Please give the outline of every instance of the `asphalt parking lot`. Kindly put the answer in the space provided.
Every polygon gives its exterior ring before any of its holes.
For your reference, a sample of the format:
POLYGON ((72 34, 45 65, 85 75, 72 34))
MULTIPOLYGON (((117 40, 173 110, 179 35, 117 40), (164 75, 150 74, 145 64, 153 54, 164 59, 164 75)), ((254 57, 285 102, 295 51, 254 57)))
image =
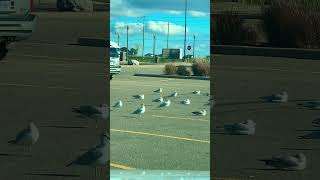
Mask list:
POLYGON ((320 62, 313 60, 294 59, 267 57, 259 57, 216 55, 214 58, 214 77, 213 81, 215 94, 213 95, 217 102, 213 112, 213 122, 215 127, 230 123, 241 122, 247 119, 252 119, 257 123, 256 134, 252 136, 223 135, 216 133, 214 128, 211 132, 212 136, 213 172, 216 177, 233 177, 236 179, 249 179, 268 180, 272 179, 295 180, 308 179, 312 180, 319 179, 318 167, 320 160, 319 152, 320 146, 318 138, 308 139, 300 139, 299 136, 306 135, 316 131, 320 129, 312 124, 313 120, 319 118, 320 113, 319 111, 302 108, 296 104, 301 103, 314 99, 319 99, 320 62), (274 170, 257 160, 259 159, 268 158, 274 155, 289 154, 299 153, 300 152, 304 153, 307 157, 307 166, 305 170, 301 171, 280 171, 274 170), (271 104, 260 100, 259 97, 270 95, 282 91, 287 91, 289 95, 289 102, 282 104, 271 104))
POLYGON ((208 103, 209 97, 205 94, 210 92, 210 81, 204 80, 196 80, 157 78, 132 76, 135 73, 162 73, 163 66, 155 65, 147 65, 143 66, 124 66, 121 73, 111 81, 111 105, 116 103, 119 99, 123 101, 123 106, 121 109, 111 108, 111 164, 112 169, 122 169, 165 170, 194 170, 209 171, 210 155, 210 136, 209 132, 210 128, 210 116, 208 103), (161 95, 152 91, 162 87, 163 89, 162 97, 165 97, 177 90, 178 96, 174 98, 170 98, 172 102, 170 106, 165 108, 159 108, 159 103, 151 101, 161 95), (143 101, 146 106, 146 112, 140 117, 132 113, 143 101), (193 111, 201 110, 205 108, 208 113, 206 116, 196 117, 192 115, 193 111), (144 100, 136 100, 131 97, 142 93, 146 96, 144 100), (191 105, 184 105, 179 102, 188 97, 191 101, 191 105), (196 90, 200 90, 202 94, 197 96, 191 93, 196 90))
MULTIPOLYGON (((6 59, 0 62, 0 117, 1 121, 0 152, 0 179, 20 180, 29 178, 33 180, 82 179, 87 180, 93 177, 95 169, 86 167, 64 167, 79 154, 98 144, 98 137, 100 133, 108 129, 108 122, 103 122, 97 131, 95 127, 95 123, 78 117, 71 112, 71 107, 75 105, 109 103, 108 96, 109 91, 106 72, 106 49, 97 47, 87 47, 74 45, 80 36, 104 38, 107 34, 107 29, 105 12, 92 14, 80 13, 71 13, 44 12, 38 13, 39 21, 35 32, 31 39, 16 44, 16 49, 10 50, 6 59), (34 145, 31 159, 23 155, 22 147, 11 146, 6 142, 15 138, 17 132, 24 128, 28 121, 32 121, 38 126, 40 133, 39 141, 34 145)), ((107 169, 103 169, 100 179, 105 179, 107 169)))

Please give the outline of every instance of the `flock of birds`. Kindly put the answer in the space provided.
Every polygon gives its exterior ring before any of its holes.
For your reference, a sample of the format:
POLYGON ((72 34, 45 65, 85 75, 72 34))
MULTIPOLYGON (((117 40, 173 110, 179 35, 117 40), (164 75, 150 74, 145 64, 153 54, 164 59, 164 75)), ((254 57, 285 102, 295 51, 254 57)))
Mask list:
MULTIPOLYGON (((276 169, 283 170, 303 170, 306 168, 307 160, 306 156, 302 153, 297 153, 299 154, 287 155, 279 155, 266 159, 261 159, 259 160, 265 163, 265 165, 270 166, 276 169)), ((254 135, 256 131, 256 123, 251 120, 247 120, 244 122, 224 125, 222 129, 228 134, 245 135, 254 135)), ((270 102, 279 103, 286 103, 288 100, 288 93, 284 91, 277 94, 274 94, 270 96, 261 98, 263 99, 270 102)), ((320 109, 320 102, 311 102, 307 103, 307 107, 309 107, 315 109, 320 109)), ((216 128, 221 129, 221 126, 216 128)))
MULTIPOLYGON (((151 101, 156 102, 160 103, 158 107, 168 107, 171 105, 171 101, 170 98, 174 98, 178 96, 178 92, 174 92, 170 95, 165 98, 161 96, 161 94, 163 91, 163 90, 164 89, 160 88, 152 92, 157 93, 159 93, 160 95, 159 97, 151 101)), ((133 111, 133 114, 137 114, 140 118, 146 111, 146 107, 144 103, 142 103, 137 109, 133 111)), ((203 110, 195 111, 192 112, 193 115, 198 116, 204 116, 208 113, 207 112, 204 108, 203 110)), ((121 108, 123 107, 123 103, 122 100, 119 100, 119 101, 115 103, 114 108, 121 108)), ((133 98, 139 100, 144 100, 145 96, 144 94, 140 94, 138 95, 134 95, 133 98)), ((192 104, 191 103, 190 99, 185 99, 181 101, 181 104, 188 105, 192 104)), ((198 90, 196 91, 191 92, 196 95, 200 95, 202 91, 198 90)), ((209 96, 209 93, 206 94, 209 96)), ((210 105, 210 102, 209 103, 210 105)))
MULTIPOLYGON (((100 136, 100 143, 94 147, 91 148, 86 152, 82 154, 77 157, 71 162, 65 166, 68 167, 74 165, 84 165, 96 168, 95 169, 95 178, 99 177, 99 167, 105 167, 109 163, 110 157, 109 153, 110 145, 110 136, 106 133, 102 133, 100 136)), ((31 157, 32 151, 32 146, 38 142, 40 134, 38 129, 34 122, 30 122, 27 128, 24 129, 17 133, 16 138, 7 142, 14 145, 19 145, 24 147, 24 152, 27 156, 31 157), (27 148, 29 148, 29 152, 25 152, 27 148)), ((83 105, 76 107, 72 107, 72 111, 82 116, 96 121, 96 129, 99 120, 107 120, 109 113, 109 109, 107 104, 102 104, 97 106, 95 105, 83 105)))

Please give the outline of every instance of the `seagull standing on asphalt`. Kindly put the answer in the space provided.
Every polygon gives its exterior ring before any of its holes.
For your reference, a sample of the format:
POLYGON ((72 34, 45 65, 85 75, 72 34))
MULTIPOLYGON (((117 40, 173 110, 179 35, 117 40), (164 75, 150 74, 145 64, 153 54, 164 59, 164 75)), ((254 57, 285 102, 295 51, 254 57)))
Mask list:
POLYGON ((91 118, 96 120, 96 128, 98 128, 98 120, 107 120, 107 119, 109 115, 109 108, 107 104, 101 104, 98 106, 86 105, 82 105, 77 107, 73 107, 73 112, 80 114, 86 117, 91 118))
POLYGON ((144 100, 144 94, 139 94, 141 95, 134 95, 133 98, 141 100, 144 100))
POLYGON ((171 94, 170 97, 177 97, 178 93, 176 92, 175 92, 171 94))
POLYGON ((169 100, 164 100, 160 105, 160 107, 169 107, 171 103, 172 102, 168 99, 169 100))
POLYGON ((164 101, 163 97, 159 97, 159 98, 153 100, 153 102, 158 102, 162 103, 164 101))
POLYGON ((192 112, 193 115, 200 116, 205 116, 207 112, 205 111, 207 110, 199 110, 201 111, 196 111, 192 112))
POLYGON ((193 91, 193 94, 200 95, 201 94, 200 90, 196 90, 198 91, 193 91))
POLYGON ((224 125, 224 130, 229 134, 246 135, 254 135, 255 131, 255 127, 256 123, 251 120, 246 120, 245 122, 241 123, 236 123, 232 124, 224 125))
POLYGON ((306 166, 307 160, 305 155, 301 153, 293 155, 289 155, 275 156, 270 159, 261 159, 260 161, 266 162, 265 163, 265 165, 271 166, 277 169, 282 170, 302 170, 306 168, 306 166))
POLYGON ((162 93, 162 88, 160 88, 154 91, 154 92, 158 93, 162 93))
MULTIPOLYGON (((39 137, 39 133, 38 129, 33 122, 30 122, 27 128, 24 129, 19 132, 16 136, 15 140, 8 141, 8 143, 18 145, 25 146, 29 147, 29 156, 31 156, 32 149, 32 145, 33 145, 38 141, 39 137)), ((24 151, 26 151, 25 148, 24 151)))
POLYGON ((139 117, 143 116, 141 115, 144 114, 146 110, 145 107, 144 103, 140 105, 142 106, 138 108, 132 113, 135 114, 139 114, 139 117))
POLYGON ((288 93, 285 91, 281 92, 277 94, 274 94, 270 97, 270 101, 273 102, 280 103, 284 103, 288 101, 288 93))
POLYGON ((120 100, 112 107, 120 108, 124 105, 123 104, 121 100, 120 100))
POLYGON ((109 152, 110 146, 110 138, 108 134, 107 133, 103 133, 100 137, 100 145, 99 143, 96 147, 92 148, 83 154, 79 156, 73 161, 66 165, 66 167, 68 167, 74 165, 81 165, 93 167, 95 168, 95 178, 97 179, 99 172, 99 167, 103 167, 107 166, 108 162, 110 159, 110 150, 109 152))
POLYGON ((187 105, 191 104, 190 103, 190 99, 186 99, 184 100, 180 103, 187 105))

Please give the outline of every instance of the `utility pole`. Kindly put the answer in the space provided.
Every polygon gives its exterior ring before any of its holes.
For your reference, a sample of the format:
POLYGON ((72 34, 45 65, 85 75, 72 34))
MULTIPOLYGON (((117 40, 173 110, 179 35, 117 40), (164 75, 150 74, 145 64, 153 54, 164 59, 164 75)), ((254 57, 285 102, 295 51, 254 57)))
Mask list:
POLYGON ((187 0, 185 0, 185 28, 184 43, 184 56, 183 60, 185 63, 186 53, 186 22, 187 8, 187 0))
POLYGON ((145 31, 145 16, 141 17, 143 18, 143 37, 142 50, 142 57, 144 60, 144 42, 145 40, 144 39, 145 35, 144 37, 145 31))
POLYGON ((196 38, 194 34, 194 38, 193 49, 193 57, 195 60, 195 38, 196 38))
POLYGON ((128 60, 128 53, 129 49, 128 51, 129 46, 128 41, 128 36, 129 26, 127 24, 127 49, 126 56, 126 60, 128 60))
POLYGON ((119 39, 120 41, 120 36, 118 32, 118 45, 120 48, 120 42, 119 39))
POLYGON ((168 25, 167 36, 167 50, 169 48, 168 44, 169 38, 169 23, 168 21, 168 25))
POLYGON ((153 46, 153 57, 155 60, 155 52, 156 38, 154 33, 153 38, 154 41, 153 46))

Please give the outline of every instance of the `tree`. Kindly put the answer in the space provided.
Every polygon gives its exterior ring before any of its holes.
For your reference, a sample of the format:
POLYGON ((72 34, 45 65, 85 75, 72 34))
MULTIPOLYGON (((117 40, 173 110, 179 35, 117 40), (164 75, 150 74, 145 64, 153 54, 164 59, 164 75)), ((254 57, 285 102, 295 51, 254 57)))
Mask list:
POLYGON ((137 55, 138 51, 136 50, 138 49, 132 48, 131 47, 130 52, 129 54, 132 55, 137 55))

